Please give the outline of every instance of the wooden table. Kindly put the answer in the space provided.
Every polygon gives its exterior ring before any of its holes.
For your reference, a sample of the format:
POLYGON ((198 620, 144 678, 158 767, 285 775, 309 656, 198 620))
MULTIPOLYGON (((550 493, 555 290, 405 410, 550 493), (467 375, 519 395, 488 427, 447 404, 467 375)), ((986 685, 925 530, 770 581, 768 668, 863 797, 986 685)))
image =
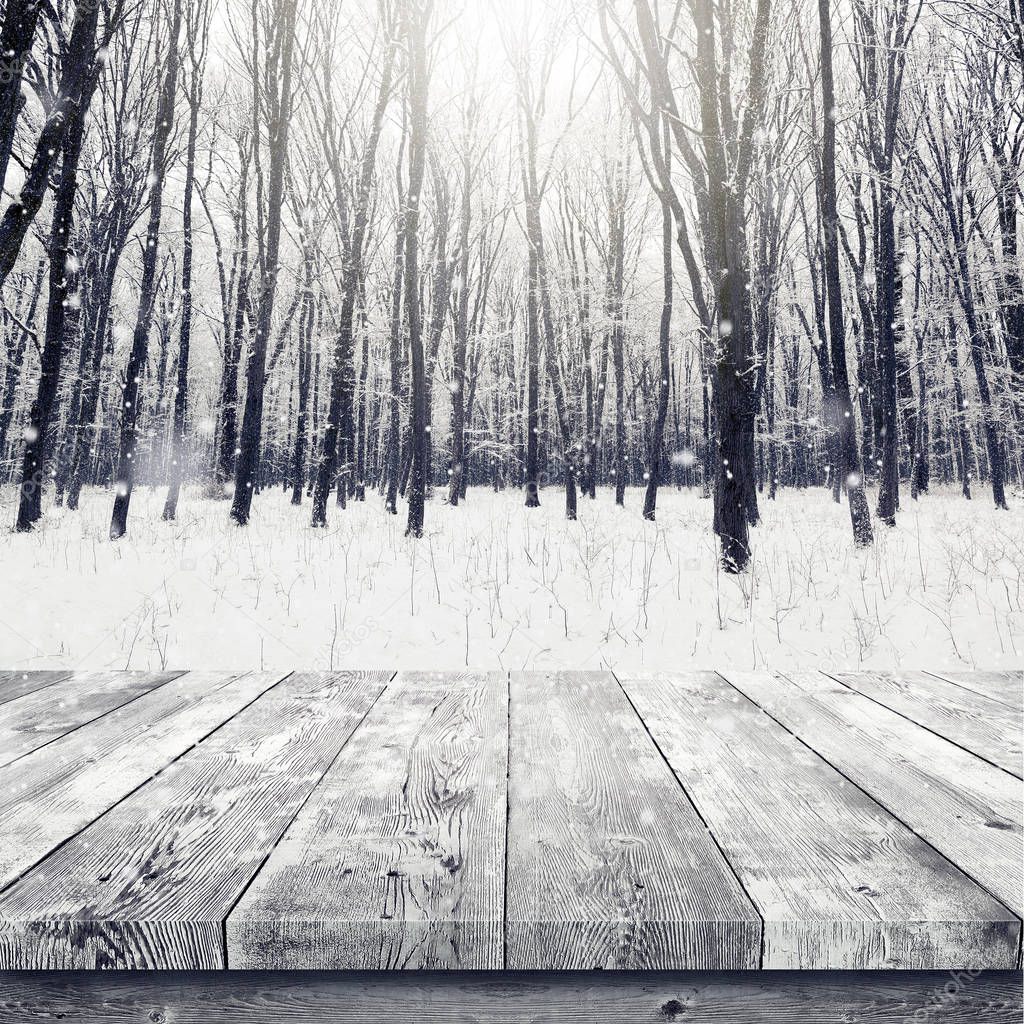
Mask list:
POLYGON ((678 673, 90 672, 0 672, 0 1021, 29 1021, 60 1014, 82 1021, 347 1020, 1019 1021, 1023 900, 1022 673, 744 673, 678 673))

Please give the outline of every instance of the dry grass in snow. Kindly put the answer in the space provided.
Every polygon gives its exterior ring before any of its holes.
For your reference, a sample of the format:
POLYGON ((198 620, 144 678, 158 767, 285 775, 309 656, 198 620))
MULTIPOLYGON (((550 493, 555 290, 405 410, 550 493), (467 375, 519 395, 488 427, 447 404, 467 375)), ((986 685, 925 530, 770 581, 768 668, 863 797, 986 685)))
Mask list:
MULTIPOLYGON (((709 504, 694 493, 662 492, 656 525, 640 519, 641 494, 629 492, 626 509, 615 508, 609 493, 581 503, 579 522, 564 522, 560 491, 545 490, 540 510, 524 510, 521 493, 472 490, 466 504, 454 510, 435 500, 428 505, 427 534, 419 543, 403 538, 404 516, 385 516, 378 495, 341 513, 332 503, 327 531, 310 529, 308 505, 294 509, 279 491, 259 496, 248 529, 230 524, 227 504, 184 495, 176 524, 160 521, 163 493, 139 489, 133 501, 128 538, 114 544, 106 539, 112 497, 101 490, 87 493, 77 515, 54 509, 33 535, 0 535, 0 668, 463 668, 643 668, 1018 667, 1024 663, 1024 516, 950 494, 934 494, 916 504, 905 497, 897 528, 877 527, 877 544, 867 552, 853 549, 847 512, 820 489, 761 503, 765 523, 754 532, 755 562, 751 575, 735 579, 718 573, 709 504)), ((0 515, 13 522, 13 490, 0 496, 0 515)))

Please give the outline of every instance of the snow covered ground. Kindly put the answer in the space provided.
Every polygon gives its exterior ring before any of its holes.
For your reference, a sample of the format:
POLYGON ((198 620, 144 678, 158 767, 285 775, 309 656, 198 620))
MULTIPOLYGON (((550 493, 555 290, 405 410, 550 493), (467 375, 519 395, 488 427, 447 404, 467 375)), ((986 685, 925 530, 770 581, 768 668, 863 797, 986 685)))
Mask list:
MULTIPOLYGON (((657 524, 642 521, 640 492, 630 492, 625 510, 616 508, 609 493, 581 503, 578 523, 563 521, 561 491, 546 490, 539 510, 525 510, 519 492, 471 491, 468 503, 453 510, 436 499, 428 505, 427 534, 418 544, 403 538, 404 516, 385 516, 378 495, 341 513, 331 504, 328 530, 311 530, 308 505, 293 509, 279 491, 258 497, 251 526, 239 530, 228 521, 228 504, 184 495, 178 523, 160 522, 163 494, 142 489, 133 499, 128 538, 115 544, 105 540, 112 498, 100 490, 84 494, 81 513, 52 510, 34 535, 0 534, 0 668, 172 668, 600 668, 1018 667, 1024 664, 1024 516, 1019 498, 1009 513, 992 510, 985 495, 969 503, 956 494, 935 494, 916 504, 906 497, 896 530, 878 528, 875 548, 859 553, 852 546, 847 512, 820 490, 763 501, 764 525, 754 532, 755 567, 751 577, 736 579, 717 573, 709 504, 694 493, 662 492, 657 524)), ((0 493, 2 523, 13 522, 15 492, 0 493)))

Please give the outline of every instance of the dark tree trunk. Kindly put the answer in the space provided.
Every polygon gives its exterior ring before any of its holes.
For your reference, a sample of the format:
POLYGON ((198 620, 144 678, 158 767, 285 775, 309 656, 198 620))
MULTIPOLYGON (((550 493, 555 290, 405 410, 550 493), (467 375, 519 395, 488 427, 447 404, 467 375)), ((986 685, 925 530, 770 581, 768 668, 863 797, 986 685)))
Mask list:
POLYGON ((896 319, 899 314, 896 299, 896 244, 894 218, 894 198, 890 180, 880 181, 877 268, 877 352, 879 379, 878 384, 882 413, 880 446, 881 466, 877 513, 880 520, 888 526, 895 526, 899 487, 899 430, 896 352, 896 319))
POLYGON ((465 476, 465 439, 468 331, 469 327, 469 285, 471 208, 473 177, 469 142, 467 136, 462 163, 463 185, 459 233, 459 276, 460 286, 456 301, 451 396, 452 455, 448 494, 449 505, 457 506, 462 495, 465 476))
POLYGON ((406 535, 415 538, 423 537, 428 465, 427 389, 419 276, 419 222, 427 143, 427 97, 429 80, 426 41, 431 2, 427 0, 425 7, 411 2, 406 11, 405 36, 408 49, 409 163, 407 198, 404 211, 405 225, 404 293, 410 352, 411 462, 408 492, 408 514, 406 535))
POLYGON ((28 63, 40 11, 43 7, 43 0, 7 0, 4 12, 3 26, 0 30, 0 59, 3 63, 0 79, 0 184, 4 183, 12 149, 17 121, 24 105, 24 100, 21 89, 23 72, 28 63))
POLYGON ((46 260, 40 260, 37 269, 34 284, 23 319, 24 328, 19 329, 13 349, 8 349, 3 384, 3 390, 0 396, 0 457, 5 450, 14 409, 19 378, 23 371, 24 355, 35 318, 47 265, 46 260))
MULTIPOLYGON (((385 511, 390 514, 397 515, 401 452, 402 350, 402 289, 404 277, 404 240, 405 236, 404 213, 400 213, 396 229, 389 342, 390 393, 388 397, 389 424, 386 471, 387 481, 385 503, 385 511)), ((399 190, 398 201, 400 212, 404 207, 404 197, 402 193, 399 168, 399 190)))
MULTIPOLYGON (((65 154, 65 134, 72 125, 84 118, 99 71, 94 65, 99 2, 77 4, 71 34, 68 40, 56 99, 48 112, 20 193, 0 218, 0 288, 4 283, 14 266, 26 235, 40 208, 48 190, 51 172, 60 154, 65 154)), ((10 127, 0 120, 0 133, 12 133, 20 105, 16 99, 13 108, 3 102, 1 118, 10 118, 10 127)), ((37 5, 30 3, 21 8, 22 19, 30 18, 34 33, 34 14, 28 9, 37 5)), ((27 51, 18 50, 24 39, 14 38, 14 49, 23 56, 27 51)), ((12 35, 19 38, 26 29, 12 25, 12 35)), ((16 90, 20 90, 21 63, 18 64, 17 84, 10 83, 16 90)), ((17 15, 20 0, 13 0, 14 6, 7 13, 17 15)), ((6 17, 3 34, 6 38, 7 21, 6 17)), ((4 145, 3 134, 0 134, 0 146, 4 145)), ((10 156, 10 147, 7 143, 6 156, 10 156)))
POLYGON ((240 147, 240 159, 241 165, 239 183, 237 234, 237 275, 235 285, 233 316, 226 316, 223 358, 218 396, 218 413, 219 417, 214 474, 220 493, 224 494, 229 481, 233 478, 238 442, 237 416, 239 372, 245 329, 245 321, 250 285, 248 207, 248 153, 240 147))
POLYGON ((540 425, 539 406, 539 332, 537 306, 537 279, 536 256, 531 247, 528 257, 527 315, 526 388, 526 453, 525 472, 526 508, 540 507, 540 479, 538 446, 540 425))
POLYGON ((918 386, 918 404, 916 424, 916 435, 913 490, 915 496, 928 493, 930 482, 930 436, 928 408, 927 376, 925 367, 924 344, 925 331, 918 329, 917 334, 917 348, 916 355, 918 386))
POLYGON ((721 540, 723 569, 727 572, 742 572, 750 561, 749 526, 758 522, 754 436, 756 414, 754 360, 744 202, 751 161, 755 125, 761 124, 766 76, 765 52, 771 0, 759 0, 750 52, 750 78, 748 108, 744 117, 744 133, 737 148, 735 169, 730 173, 727 162, 727 147, 720 118, 721 82, 716 51, 715 12, 711 0, 696 0, 692 8, 697 36, 696 72, 700 97, 701 121, 707 165, 709 248, 717 302, 718 344, 715 397, 718 443, 715 496, 715 529, 721 540))
POLYGON ((668 409, 671 366, 670 361, 670 337, 673 302, 672 213, 670 205, 662 200, 662 269, 663 297, 659 328, 659 343, 660 377, 657 406, 648 459, 647 482, 643 508, 643 519, 655 521, 657 494, 660 481, 665 426, 668 409))
POLYGON ((83 347, 90 353, 83 379, 80 405, 77 417, 77 429, 74 437, 66 503, 69 510, 77 511, 93 440, 99 403, 103 357, 107 349, 108 326, 114 283, 126 234, 116 231, 116 237, 108 238, 109 252, 101 261, 101 265, 90 283, 90 307, 83 347))
POLYGON ((333 150, 329 153, 337 209, 343 225, 342 235, 346 239, 342 302, 332 367, 328 417, 321 444, 312 505, 312 527, 326 527, 328 496, 336 482, 338 505, 344 506, 351 487, 355 447, 355 432, 353 411, 355 387, 354 351, 354 325, 357 302, 363 278, 363 249, 366 236, 376 155, 385 112, 390 96, 395 47, 389 44, 374 110, 370 133, 362 157, 355 194, 352 224, 349 230, 341 155, 333 150))
POLYGON ((312 341, 316 320, 316 310, 313 295, 313 269, 311 253, 307 252, 305 290, 299 324, 298 341, 297 418, 291 464, 292 506, 301 506, 305 479, 305 458, 312 356, 312 341))
POLYGON ((164 186, 168 160, 167 150, 172 131, 180 56, 178 44, 182 12, 182 0, 176 0, 169 30, 167 68, 156 112, 151 168, 154 181, 150 202, 150 214, 143 257, 138 311, 131 349, 126 369, 122 400, 118 455, 115 476, 116 495, 110 525, 110 538, 115 541, 125 534, 135 472, 136 432, 141 379, 145 369, 157 286, 157 261, 164 186))
POLYGON ((946 350, 953 381, 955 408, 952 415, 955 432, 963 497, 971 500, 970 469, 974 462, 974 456, 970 434, 965 423, 965 403, 959 368, 956 327, 952 314, 947 319, 946 350))
POLYGON ((235 469, 235 486, 230 517, 240 526, 246 525, 250 517, 253 489, 257 484, 260 463, 267 349, 276 294, 284 186, 292 95, 292 57, 295 39, 296 0, 280 0, 274 31, 282 34, 280 46, 273 49, 268 59, 267 78, 276 89, 268 98, 268 131, 270 143, 270 158, 267 199, 267 240, 252 349, 248 359, 246 375, 246 395, 238 454, 235 469))
MULTIPOLYGON (((66 324, 72 305, 78 306, 81 301, 77 259, 73 258, 73 224, 78 174, 88 107, 101 70, 88 62, 81 67, 81 78, 70 86, 75 98, 67 107, 68 125, 62 135, 61 172, 56 194, 48 248, 49 262, 48 302, 44 342, 40 358, 40 372, 35 399, 30 409, 23 459, 16 531, 30 531, 42 515, 42 493, 46 475, 46 460, 66 338, 66 324)), ((90 48, 95 37, 97 12, 94 7, 90 15, 85 16, 86 25, 81 31, 90 48)), ((81 17, 76 14, 75 32, 79 32, 81 17)), ((74 54, 69 54, 68 61, 74 61, 74 54)))
POLYGON ((359 386, 357 396, 359 400, 355 440, 356 448, 354 500, 361 502, 365 501, 366 453, 366 430, 367 408, 369 400, 368 388, 369 358, 369 334, 365 322, 362 326, 362 336, 359 386))
MULTIPOLYGON (((192 204, 194 192, 198 122, 202 101, 202 59, 205 54, 205 33, 201 37, 196 30, 197 13, 191 10, 187 16, 189 52, 192 57, 191 74, 189 85, 189 120, 182 208, 181 322, 173 416, 170 482, 163 511, 163 520, 171 521, 175 520, 184 467, 185 455, 184 435, 188 403, 188 377, 190 358, 193 300, 192 289, 193 249, 192 204)), ((203 18, 206 7, 198 7, 198 17, 203 18)))
POLYGON ((835 98, 832 57, 831 0, 818 0, 821 47, 823 130, 820 197, 822 206, 825 291, 828 307, 832 376, 838 432, 839 467, 847 494, 854 540, 857 545, 864 546, 872 543, 873 537, 857 439, 856 422, 848 374, 840 269, 835 159, 836 135, 835 98))

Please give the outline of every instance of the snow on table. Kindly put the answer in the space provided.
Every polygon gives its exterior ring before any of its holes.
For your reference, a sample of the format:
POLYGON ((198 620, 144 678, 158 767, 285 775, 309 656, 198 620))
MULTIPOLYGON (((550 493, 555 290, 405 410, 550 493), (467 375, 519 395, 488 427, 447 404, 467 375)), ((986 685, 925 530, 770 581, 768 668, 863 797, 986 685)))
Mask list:
POLYGON ((710 672, 225 672, 0 674, 0 736, 34 735, 0 771, 0 970, 95 968, 569 971, 969 971, 1014 969, 1020 957, 1022 899, 1021 708, 981 694, 1016 692, 1021 673, 993 672, 951 680, 939 674, 710 672), (986 733, 967 727, 975 707, 986 733))

